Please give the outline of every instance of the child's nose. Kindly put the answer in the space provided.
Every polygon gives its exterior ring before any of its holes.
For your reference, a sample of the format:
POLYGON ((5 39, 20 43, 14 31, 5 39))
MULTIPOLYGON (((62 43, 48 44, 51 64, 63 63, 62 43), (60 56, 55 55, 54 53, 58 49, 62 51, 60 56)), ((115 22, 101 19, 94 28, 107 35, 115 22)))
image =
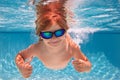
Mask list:
POLYGON ((53 35, 52 39, 55 39, 56 37, 57 36, 53 35))
POLYGON ((57 38, 54 34, 52 38, 52 39, 56 39, 57 38))

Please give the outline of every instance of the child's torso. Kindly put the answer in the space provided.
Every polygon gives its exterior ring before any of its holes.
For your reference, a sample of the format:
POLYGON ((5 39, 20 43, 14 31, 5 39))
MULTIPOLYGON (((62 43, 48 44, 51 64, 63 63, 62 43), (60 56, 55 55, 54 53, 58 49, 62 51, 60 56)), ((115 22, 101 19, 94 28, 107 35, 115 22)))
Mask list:
POLYGON ((41 61, 47 68, 54 69, 61 69, 66 67, 72 56, 70 52, 69 53, 69 49, 66 50, 64 47, 61 51, 61 52, 52 53, 53 50, 52 49, 50 53, 48 53, 43 47, 39 47, 41 48, 38 48, 36 55, 36 57, 38 57, 41 61))
POLYGON ((38 58, 42 61, 43 64, 47 67, 52 69, 62 69, 62 68, 65 68, 70 60, 71 58, 71 55, 69 55, 69 53, 59 53, 59 54, 57 53, 57 54, 51 54, 51 56, 50 55, 45 55, 50 53, 42 53, 43 55, 39 55, 38 58), (57 55, 58 54, 58 55, 57 55))

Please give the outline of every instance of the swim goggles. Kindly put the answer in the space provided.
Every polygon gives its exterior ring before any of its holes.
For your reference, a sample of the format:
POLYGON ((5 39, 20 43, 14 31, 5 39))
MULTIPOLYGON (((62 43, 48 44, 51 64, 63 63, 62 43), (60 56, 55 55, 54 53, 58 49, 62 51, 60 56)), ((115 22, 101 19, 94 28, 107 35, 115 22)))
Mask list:
POLYGON ((57 30, 53 32, 50 31, 40 32, 40 35, 38 35, 45 39, 49 39, 53 37, 53 33, 56 37, 60 37, 64 35, 65 31, 65 29, 61 29, 57 30))

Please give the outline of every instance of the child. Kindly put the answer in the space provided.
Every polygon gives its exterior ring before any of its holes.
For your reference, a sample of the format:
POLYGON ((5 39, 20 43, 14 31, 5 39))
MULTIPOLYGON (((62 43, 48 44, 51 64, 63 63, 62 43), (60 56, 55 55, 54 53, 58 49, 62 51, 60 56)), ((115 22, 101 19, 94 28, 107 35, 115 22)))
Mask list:
MULTIPOLYGON (((66 67, 71 58, 74 58, 73 62, 72 62, 75 69, 79 72, 83 72, 90 71, 91 67, 91 64, 84 54, 81 52, 78 45, 74 43, 67 31, 69 28, 67 24, 66 17, 66 13, 64 8, 64 4, 65 2, 56 1, 52 2, 48 2, 48 0, 42 0, 42 1, 38 3, 36 7, 37 13, 37 19, 35 23, 36 23, 36 33, 39 37, 39 39, 38 43, 30 45, 27 49, 20 51, 17 55, 15 59, 16 64, 23 77, 27 78, 30 77, 30 76, 32 72, 32 67, 30 64, 31 61, 33 57, 37 57, 47 68, 58 70, 56 69, 62 69, 66 67), (24 60, 29 59, 27 62, 24 60)), ((64 1, 66 0, 62 0, 64 1)))

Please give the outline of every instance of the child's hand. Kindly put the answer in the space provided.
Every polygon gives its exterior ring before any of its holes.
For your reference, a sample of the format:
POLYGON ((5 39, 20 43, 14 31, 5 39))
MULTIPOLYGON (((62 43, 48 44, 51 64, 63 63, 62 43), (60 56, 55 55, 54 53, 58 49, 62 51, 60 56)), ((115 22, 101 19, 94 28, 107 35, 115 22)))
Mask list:
POLYGON ((85 72, 87 68, 86 61, 82 60, 83 59, 79 59, 77 60, 73 60, 72 63, 75 69, 79 72, 85 72))
POLYGON ((30 63, 32 60, 32 56, 26 63, 21 56, 22 55, 18 55, 16 58, 16 64, 20 71, 23 77, 26 78, 30 77, 30 76, 32 72, 32 65, 31 67, 30 63))

